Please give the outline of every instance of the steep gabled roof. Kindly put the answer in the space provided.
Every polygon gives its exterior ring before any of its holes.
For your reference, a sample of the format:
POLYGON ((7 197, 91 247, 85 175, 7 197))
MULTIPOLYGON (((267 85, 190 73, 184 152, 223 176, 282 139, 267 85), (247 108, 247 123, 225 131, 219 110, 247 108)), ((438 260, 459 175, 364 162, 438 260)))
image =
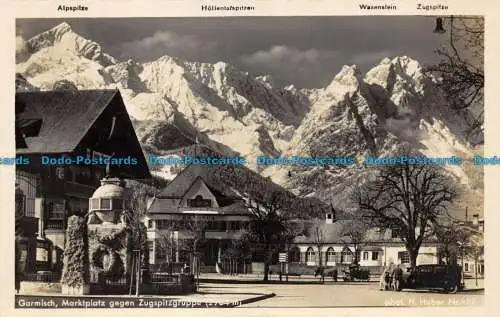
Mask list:
POLYGON ((26 137, 25 140, 28 147, 17 149, 17 153, 67 153, 73 151, 99 116, 109 104, 114 97, 118 94, 118 90, 82 90, 76 91, 63 90, 59 91, 48 91, 22 92, 16 93, 16 101, 25 106, 24 111, 18 115, 21 121, 27 121, 35 119, 42 119, 42 124, 40 130, 37 136, 33 137, 26 137))
MULTIPOLYGON (((234 198, 239 197, 235 191, 242 193, 242 194, 246 192, 243 187, 238 188, 238 184, 230 184, 223 181, 223 173, 228 173, 230 168, 237 170, 244 170, 245 173, 252 174, 256 174, 255 177, 262 178, 262 181, 266 181, 266 179, 245 167, 236 165, 231 167, 225 166, 211 166, 192 164, 182 170, 163 190, 158 196, 160 198, 182 198, 187 191, 195 181, 197 178, 201 178, 210 190, 216 195, 230 197, 234 198)), ((282 190, 282 188, 268 180, 269 186, 273 186, 282 190)))

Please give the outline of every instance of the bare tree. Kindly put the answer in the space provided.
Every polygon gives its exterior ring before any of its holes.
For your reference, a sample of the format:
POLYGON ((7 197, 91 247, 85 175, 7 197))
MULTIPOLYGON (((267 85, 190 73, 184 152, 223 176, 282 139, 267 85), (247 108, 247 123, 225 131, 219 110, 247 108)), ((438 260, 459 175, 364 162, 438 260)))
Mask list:
POLYGON ((360 259, 358 257, 360 250, 361 245, 364 243, 367 231, 369 227, 359 218, 355 218, 343 222, 342 225, 341 235, 342 239, 345 243, 353 246, 354 250, 354 259, 353 263, 357 265, 360 259))
POLYGON ((448 32, 448 41, 447 45, 436 50, 440 58, 440 62, 427 68, 426 71, 437 75, 440 79, 438 85, 444 91, 449 102, 454 110, 464 115, 469 124, 470 128, 469 133, 473 134, 477 132, 482 132, 484 120, 484 108, 483 104, 484 90, 484 17, 451 17, 444 19, 446 31, 448 32))
POLYGON ((144 282, 149 281, 149 249, 147 237, 147 229, 143 222, 146 214, 149 200, 155 193, 155 189, 147 185, 137 182, 129 182, 128 187, 126 201, 126 209, 123 215, 123 221, 125 222, 127 230, 127 248, 133 252, 129 269, 131 274, 131 287, 135 280, 136 290, 136 295, 139 295, 139 287, 141 276, 144 282))
POLYGON ((264 253, 264 281, 268 281, 269 277, 269 269, 273 256, 283 243, 283 234, 286 230, 286 223, 288 219, 284 211, 284 207, 287 203, 288 196, 286 191, 267 191, 262 193, 257 197, 248 198, 246 205, 253 216, 253 220, 249 223, 249 228, 257 242, 261 246, 264 253))
POLYGON ((401 239, 409 253, 411 266, 415 266, 420 247, 425 238, 429 236, 432 223, 437 222, 439 216, 445 212, 448 204, 452 202, 457 195, 455 188, 452 184, 452 180, 448 177, 440 167, 428 165, 416 165, 402 163, 382 167, 374 179, 368 181, 355 193, 355 200, 362 211, 365 223, 380 227, 391 228, 398 231, 401 239))
POLYGON ((175 230, 172 225, 168 228, 164 229, 160 232, 158 234, 156 241, 158 242, 157 246, 162 250, 165 256, 164 260, 166 263, 175 262, 175 258, 176 246, 174 235, 175 230))
POLYGON ((435 225, 434 232, 439 244, 438 253, 443 256, 447 264, 457 264, 457 260, 462 257, 461 251, 464 251, 464 247, 468 246, 471 238, 471 232, 458 225, 454 222, 448 222, 450 223, 437 224, 435 225))
POLYGON ((200 269, 200 262, 203 250, 206 248, 206 233, 208 226, 208 222, 200 217, 195 216, 184 223, 186 232, 189 237, 188 239, 184 239, 179 245, 179 249, 186 252, 190 255, 190 260, 192 271, 197 277, 200 269))

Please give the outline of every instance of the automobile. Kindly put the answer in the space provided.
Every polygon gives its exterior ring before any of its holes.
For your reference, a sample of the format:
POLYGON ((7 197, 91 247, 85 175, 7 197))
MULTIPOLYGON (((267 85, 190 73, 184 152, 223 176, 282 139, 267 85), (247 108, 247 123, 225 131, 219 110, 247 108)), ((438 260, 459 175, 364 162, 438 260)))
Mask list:
POLYGON ((402 289, 437 289, 442 290, 447 293, 455 293, 459 290, 463 289, 464 287, 462 280, 462 270, 461 266, 453 265, 427 264, 429 265, 420 265, 413 268, 407 268, 406 272, 403 271, 403 274, 395 290, 399 291, 402 289))
POLYGON ((365 270, 360 268, 359 264, 353 264, 348 267, 348 270, 343 270, 344 275, 343 279, 345 280, 343 281, 369 281, 370 277, 370 272, 369 270, 365 270))

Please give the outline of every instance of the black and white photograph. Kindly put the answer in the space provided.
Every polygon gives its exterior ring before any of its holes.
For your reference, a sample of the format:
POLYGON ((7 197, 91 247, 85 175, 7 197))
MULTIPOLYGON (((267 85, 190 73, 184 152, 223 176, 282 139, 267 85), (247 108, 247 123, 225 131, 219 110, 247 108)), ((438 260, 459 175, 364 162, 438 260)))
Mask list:
POLYGON ((2 286, 14 290, 16 309, 147 308, 224 308, 453 307, 478 307, 485 303, 484 210, 484 166, 500 164, 500 158, 485 150, 484 73, 485 17, 476 15, 448 15, 408 16, 235 16, 139 18, 16 18, 15 23, 15 157, 2 157, 2 164, 15 165, 15 239, 10 240, 15 252, 15 284, 2 286))

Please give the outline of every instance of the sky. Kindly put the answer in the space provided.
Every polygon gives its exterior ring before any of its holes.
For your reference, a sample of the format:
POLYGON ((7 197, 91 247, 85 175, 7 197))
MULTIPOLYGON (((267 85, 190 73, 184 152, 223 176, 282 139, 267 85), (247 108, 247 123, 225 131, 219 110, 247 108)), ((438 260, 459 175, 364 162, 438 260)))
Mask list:
POLYGON ((439 60, 434 51, 446 42, 446 34, 433 33, 435 19, 431 17, 415 16, 382 16, 378 17, 342 16, 328 17, 222 17, 200 18, 126 18, 60 19, 17 19, 16 24, 16 35, 26 39, 38 34, 65 21, 70 24, 75 32, 100 44, 105 52, 121 60, 131 58, 141 62, 151 61, 164 55, 168 55, 189 61, 212 62, 222 61, 232 64, 237 68, 255 75, 271 74, 276 83, 284 85, 291 84, 301 88, 318 88, 325 87, 341 69, 343 65, 356 65, 364 72, 377 64, 385 57, 406 55, 416 59, 423 63, 434 63, 439 60))

